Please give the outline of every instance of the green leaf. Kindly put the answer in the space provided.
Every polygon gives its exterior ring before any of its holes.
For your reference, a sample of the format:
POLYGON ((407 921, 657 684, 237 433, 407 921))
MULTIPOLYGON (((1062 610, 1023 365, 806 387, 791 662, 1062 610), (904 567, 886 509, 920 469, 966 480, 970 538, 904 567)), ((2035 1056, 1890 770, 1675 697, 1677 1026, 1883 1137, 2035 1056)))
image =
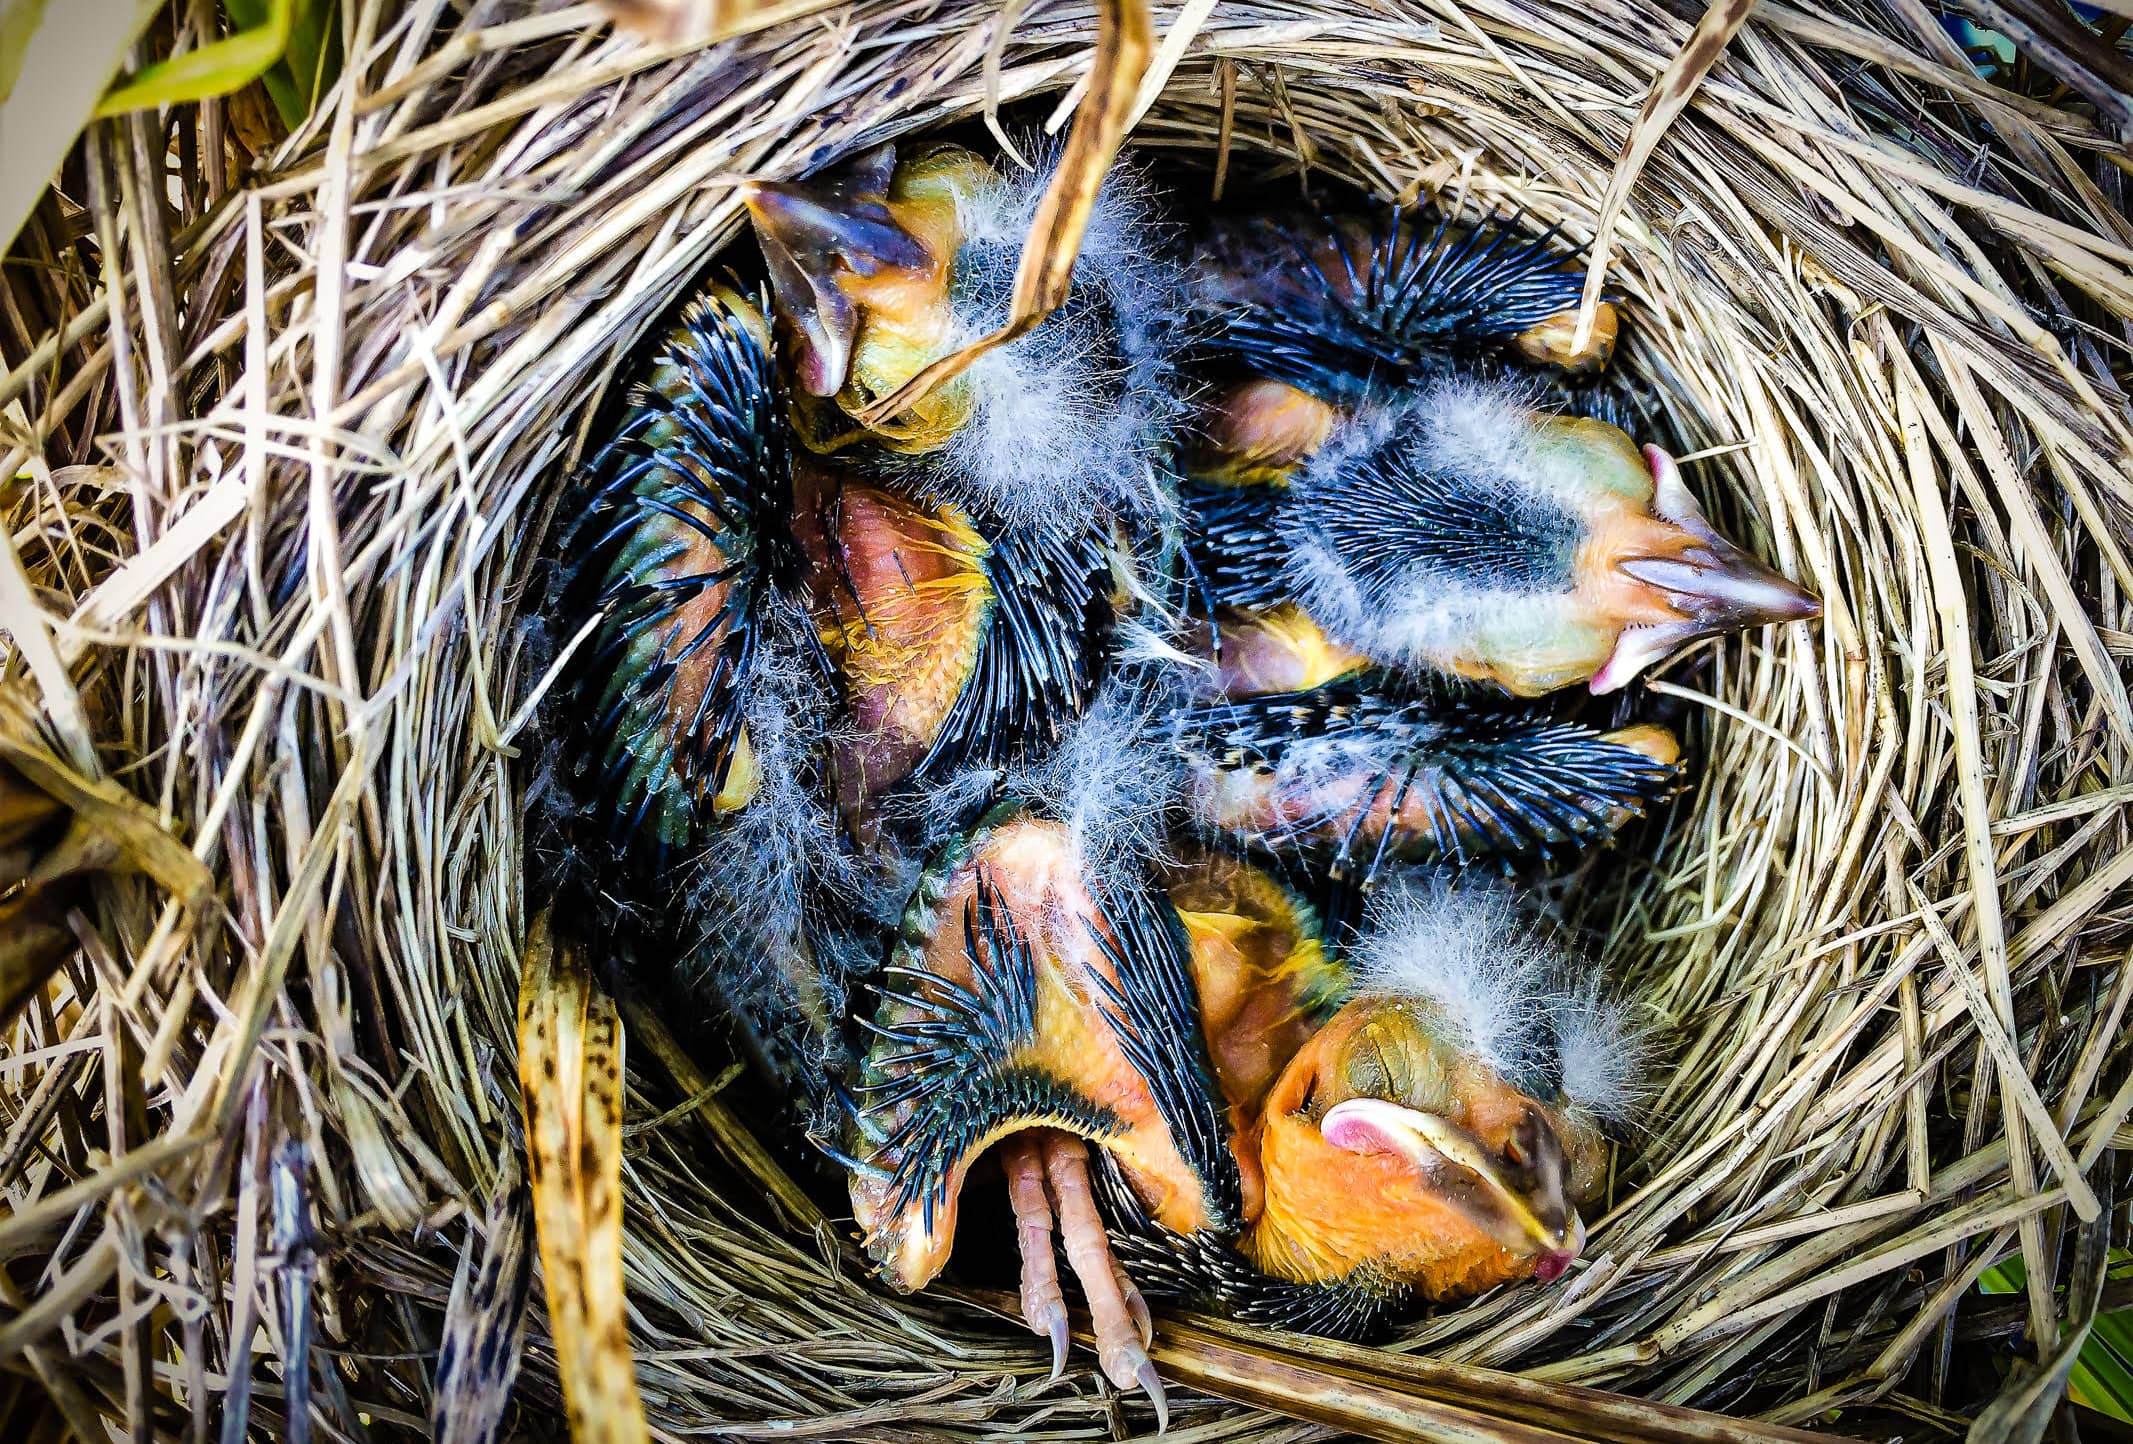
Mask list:
POLYGON ((2133 1425, 2133 1373, 2107 1349, 2101 1349, 2093 1339, 2082 1350, 2069 1375, 2069 1392, 2074 1402, 2133 1425))
POLYGON ((295 0, 272 0, 262 22, 184 54, 150 64, 105 96, 95 113, 100 118, 228 94, 261 77, 283 57, 289 45, 296 9, 295 0))
MULTIPOLYGON (((333 84, 341 69, 341 36, 338 0, 295 0, 288 43, 279 61, 260 77, 284 125, 293 130, 309 116, 319 97, 333 84)), ((251 27, 265 23, 273 0, 224 0, 224 10, 234 26, 251 27)))
POLYGON ((2012 1258, 2004 1262, 1987 1268, 1980 1274, 1977 1286, 1981 1293, 1992 1295, 2012 1294, 2021 1291, 2026 1284, 2026 1271, 2020 1258, 2012 1258))
POLYGON ((337 22, 337 0, 299 0, 289 48, 284 58, 295 92, 302 100, 306 116, 337 77, 340 67, 340 27, 337 22))
MULTIPOLYGON (((2069 1371, 2069 1392, 2078 1404, 2133 1424, 2133 1310, 2098 1315, 2092 1322, 2089 1335, 2069 1371)), ((2004 1295, 2021 1292, 2027 1277, 2021 1261, 2015 1257, 1984 1271, 1977 1282, 1981 1294, 2004 1295)), ((2127 1249, 2111 1249, 2111 1273, 2122 1271, 2128 1260, 2127 1249)))

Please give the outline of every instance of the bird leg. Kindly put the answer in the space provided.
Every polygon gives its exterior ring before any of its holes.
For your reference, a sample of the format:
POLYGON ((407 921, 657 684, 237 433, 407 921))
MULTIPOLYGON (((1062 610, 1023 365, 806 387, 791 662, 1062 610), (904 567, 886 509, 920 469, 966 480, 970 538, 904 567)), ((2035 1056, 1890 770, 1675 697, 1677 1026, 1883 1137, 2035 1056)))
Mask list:
POLYGON ((1017 1227, 1017 1242, 1021 1260, 1021 1306, 1024 1319, 1035 1333, 1049 1338, 1053 1354, 1051 1380, 1057 1380, 1063 1370, 1069 1342, 1068 1324, 1052 1241, 1054 1218, 1046 1187, 1044 1163, 1036 1131, 1013 1134, 999 1144, 999 1154, 1017 1227))
POLYGON ((1053 1253, 1054 1226, 1088 1302, 1100 1365, 1115 1387, 1144 1389, 1157 1411, 1159 1427, 1167 1425, 1167 1398, 1146 1349, 1152 1341, 1152 1319, 1145 1300, 1115 1260, 1094 1199, 1086 1145, 1080 1137, 1054 1129, 1034 1129, 1011 1136, 1000 1145, 1000 1159, 1007 1176, 1022 1261, 1021 1299, 1024 1318, 1035 1332, 1053 1341, 1055 1379, 1063 1365, 1067 1337, 1066 1312, 1053 1253))

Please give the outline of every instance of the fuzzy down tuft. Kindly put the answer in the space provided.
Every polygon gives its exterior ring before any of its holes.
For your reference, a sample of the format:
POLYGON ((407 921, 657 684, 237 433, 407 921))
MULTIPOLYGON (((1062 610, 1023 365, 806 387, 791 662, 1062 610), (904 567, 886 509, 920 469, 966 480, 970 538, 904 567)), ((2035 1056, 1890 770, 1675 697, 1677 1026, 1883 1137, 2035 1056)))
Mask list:
POLYGON ((1592 974, 1557 995, 1551 1012, 1563 1093, 1575 1105, 1605 1123, 1620 1126, 1633 1122, 1651 1101, 1655 1090, 1650 1081, 1654 1052, 1651 1029, 1639 1022, 1627 998, 1607 992, 1598 976, 1592 974))
POLYGON ((814 775, 829 738, 819 720, 833 714, 829 689, 796 633, 807 621, 780 605, 771 644, 758 650, 758 664, 748 683, 747 724, 759 779, 754 799, 715 829, 685 878, 689 915, 701 930, 693 956, 711 986, 746 1020, 758 1027, 798 1013, 840 1016, 847 982, 876 963, 881 929, 894 925, 911 883, 895 857, 869 858, 852 850, 814 775))
POLYGON ((1345 423, 1299 478, 1277 522, 1287 548, 1289 584, 1315 619, 1343 643, 1393 665, 1438 665, 1470 648, 1477 634, 1550 637, 1575 624, 1581 611, 1572 593, 1570 562, 1585 526, 1574 505, 1582 479, 1539 445, 1533 395, 1510 383, 1449 377, 1396 401, 1368 406, 1345 423))
MULTIPOLYGON (((1060 309, 1021 338, 985 354, 964 374, 974 402, 971 418, 942 449, 911 462, 938 493, 979 513, 1025 525, 1081 524, 1094 514, 1151 517, 1164 503, 1159 449, 1183 410, 1166 336, 1181 278, 1151 184, 1130 166, 1119 165, 1106 180, 1082 243, 1070 294, 1060 309)), ((1003 161, 996 181, 965 200, 954 306, 957 345, 973 342, 1005 323, 1023 244, 1057 160, 1022 171, 1003 161)))
POLYGON ((1425 876, 1388 888, 1372 901, 1363 930, 1350 949, 1356 991, 1420 998, 1433 1003, 1457 1031, 1456 1043, 1517 1087, 1559 1093, 1568 1104, 1612 1125, 1631 1122, 1645 1101, 1651 1036, 1636 1022, 1629 1002, 1607 991, 1598 972, 1553 941, 1507 889, 1425 876))
POLYGON ((1168 744, 1164 720, 1176 706, 1177 685, 1169 668, 1145 665, 1118 667, 1056 749, 1022 766, 969 768, 929 790, 916 823, 929 855, 967 828, 989 807, 1001 801, 1014 800, 1066 826, 1091 876, 1110 884, 1126 885, 1166 856, 1184 786, 1185 760, 1168 744))
POLYGON ((1421 998, 1435 1004, 1458 1034, 1457 1045, 1506 1078, 1516 1081, 1547 1072, 1551 993, 1565 963, 1505 890, 1425 878, 1389 889, 1374 900, 1352 954, 1357 991, 1421 998))

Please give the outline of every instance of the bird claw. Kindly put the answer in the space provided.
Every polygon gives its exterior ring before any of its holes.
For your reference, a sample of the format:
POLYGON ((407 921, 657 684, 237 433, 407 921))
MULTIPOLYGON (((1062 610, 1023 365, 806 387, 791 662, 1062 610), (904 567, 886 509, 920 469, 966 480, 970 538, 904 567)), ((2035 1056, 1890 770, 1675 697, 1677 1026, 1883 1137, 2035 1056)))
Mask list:
POLYGON ((1122 1391, 1138 1387, 1148 1394, 1162 1424, 1167 1427, 1167 1400, 1147 1351, 1153 1342, 1153 1318, 1145 1298, 1114 1259, 1089 1185, 1087 1149, 1079 1138, 1051 1130, 1031 1130, 1002 1141, 999 1155, 1007 1177, 1022 1258, 1022 1314, 1031 1330, 1052 1343, 1054 1382, 1063 1374, 1070 1333, 1053 1250, 1056 1237, 1087 1296, 1100 1367, 1108 1380, 1122 1391))
POLYGON ((1151 1346, 1153 1342, 1153 1326, 1152 1315, 1143 1295, 1122 1272, 1118 1270, 1118 1276, 1127 1309, 1137 1330, 1143 1347, 1151 1346))
POLYGON ((1069 1326, 1064 1302, 1059 1286, 1053 1247, 1054 1219, 1041 1148, 1033 1135, 1016 1135, 1002 1142, 999 1156, 1007 1178, 1022 1261, 1021 1302, 1023 1317, 1032 1331, 1052 1342, 1052 1367, 1048 1382, 1056 1382, 1063 1372, 1069 1345, 1069 1326))
POLYGON ((1137 1388, 1144 1392, 1156 1412, 1159 1434, 1167 1430, 1168 1414, 1167 1395, 1156 1368, 1143 1346, 1114 1338, 1107 1340, 1099 1338, 1099 1356, 1102 1370, 1108 1380, 1123 1393, 1137 1388))
POLYGON ((1052 1349, 1052 1361, 1047 1383, 1056 1383, 1063 1374, 1069 1347, 1069 1326, 1063 1305, 1054 1305, 1048 1312, 1043 1327, 1036 1330, 1042 1334, 1048 1334, 1052 1349))
POLYGON ((1152 1362, 1144 1356, 1134 1376, 1134 1381, 1146 1394, 1156 1413, 1159 1434, 1167 1432, 1168 1410, 1166 1393, 1152 1362))

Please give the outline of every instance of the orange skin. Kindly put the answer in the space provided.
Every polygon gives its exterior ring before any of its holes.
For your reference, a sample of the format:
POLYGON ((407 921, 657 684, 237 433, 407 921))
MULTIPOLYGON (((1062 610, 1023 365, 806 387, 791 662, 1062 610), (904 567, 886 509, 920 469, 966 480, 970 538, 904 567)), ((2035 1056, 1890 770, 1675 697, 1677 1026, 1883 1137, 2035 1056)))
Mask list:
MULTIPOLYGON (((694 720, 719 659, 723 630, 678 660, 665 700, 669 736, 682 736, 694 720)), ((666 650, 689 641, 716 623, 725 606, 731 583, 717 582, 703 586, 678 607, 662 629, 663 647, 659 658, 649 660, 648 666, 666 659, 666 650)), ((712 803, 715 815, 736 810, 752 798, 758 781, 753 765, 753 755, 744 727, 736 740, 720 789, 712 803)), ((712 538, 693 528, 677 528, 676 533, 682 540, 681 551, 663 566, 671 575, 716 574, 730 559, 712 538)))
POLYGON ((1207 853, 1165 868, 1164 886, 1186 929, 1202 1027, 1221 1092, 1228 1107, 1247 1217, 1259 1211, 1262 1190, 1257 1149, 1239 1144, 1249 1136, 1268 1090, 1321 1024, 1325 999, 1339 987, 1338 973, 1291 897, 1258 868, 1219 853, 1207 853))
POLYGON ((795 470, 800 499, 794 529, 811 564, 808 594, 818 633, 844 681, 855 734, 836 741, 834 763, 846 816, 857 819, 873 796, 907 777, 926 754, 974 665, 992 595, 982 568, 986 545, 961 514, 948 507, 929 511, 891 492, 804 465, 795 470))
POLYGON ((1201 680, 1213 695, 1240 697, 1309 690, 1369 667, 1370 658, 1332 641, 1312 619, 1291 602, 1262 611, 1225 608, 1217 619, 1218 633, 1203 626, 1193 646, 1197 652, 1211 659, 1211 669, 1201 680))
MULTIPOLYGON (((665 702, 670 735, 681 736, 694 719, 715 670, 725 631, 721 626, 714 637, 679 659, 665 702)), ((696 637, 717 622, 731 594, 731 581, 713 581, 703 587, 676 609, 662 633, 664 643, 660 657, 646 661, 646 668, 666 659, 666 649, 696 637)), ((733 560, 711 535, 690 526, 671 529, 681 551, 661 565, 668 576, 717 575, 733 560)), ((723 815, 744 806, 753 796, 760 780, 745 726, 736 739, 719 792, 712 801, 714 815, 723 815)), ((724 287, 713 287, 712 294, 721 302, 725 314, 762 343, 768 342, 768 326, 754 304, 724 287)), ((651 379, 652 388, 670 396, 678 394, 687 381, 671 362, 662 362, 651 379)), ((671 420, 658 425, 672 428, 671 420)))
MULTIPOLYGON (((1151 1215, 1166 1226, 1186 1234, 1208 1226, 1207 1202, 1197 1177, 1179 1153, 1145 1083, 1127 1060, 1098 1003, 1097 977, 1118 980, 1086 928, 1096 920, 1096 905, 1083 884, 1081 860, 1063 827, 1021 817, 996 829, 951 879, 934 915, 957 920, 955 926, 937 927, 926 945, 922 967, 959 986, 972 986, 961 921, 982 873, 1029 946, 1037 974, 1036 1034, 1012 1065, 1046 1070, 1117 1116, 1120 1132, 1093 1138, 1115 1157, 1151 1215)), ((1029 1124, 1023 1123, 983 1136, 950 1165, 948 1201, 927 1233, 918 1204, 891 1216, 884 1186, 855 1171, 850 1184, 853 1205, 869 1249, 894 1287, 909 1291, 924 1287, 945 1265, 953 1244, 958 1199, 970 1166, 1000 1138, 1029 1124)), ((891 1114, 880 1120, 892 1133, 902 1118, 891 1114)))
POLYGON ((1279 483, 1326 444, 1340 413, 1333 406, 1293 386, 1272 379, 1238 382, 1215 394, 1200 418, 1201 438, 1192 455, 1190 471, 1196 478, 1245 484, 1279 483))
POLYGON ((1517 1132, 1537 1116, 1561 1141, 1569 1164, 1568 1193, 1573 1200, 1594 1191, 1606 1154, 1598 1136, 1516 1090, 1480 1063, 1439 1041, 1429 1031, 1427 1007, 1366 997, 1351 1002, 1298 1053, 1268 1096, 1255 1142, 1265 1183, 1264 1206, 1239 1239, 1240 1248, 1263 1272, 1303 1282, 1331 1282, 1362 1273, 1415 1287, 1428 1299, 1465 1297, 1535 1273, 1539 1249, 1505 1247, 1498 1202, 1467 1170, 1448 1162, 1427 1172, 1397 1152, 1351 1152, 1327 1141, 1315 1122, 1331 1105, 1356 1096, 1384 1096, 1383 1076, 1372 1073, 1376 1086, 1359 1090, 1350 1075, 1356 1049, 1384 1048, 1388 1031, 1406 1056, 1385 1061, 1396 1070, 1405 1061, 1423 1076, 1433 1063, 1438 1094, 1424 1106, 1465 1131, 1492 1156, 1512 1156, 1517 1132), (1388 1014, 1405 1027, 1384 1028, 1388 1014))
POLYGON ((1612 302, 1601 301, 1596 307, 1589 335, 1582 348, 1575 344, 1578 314, 1576 310, 1564 311, 1539 323, 1514 338, 1513 345, 1527 360, 1556 366, 1576 375, 1588 375, 1607 367, 1619 339, 1619 313, 1612 302))

